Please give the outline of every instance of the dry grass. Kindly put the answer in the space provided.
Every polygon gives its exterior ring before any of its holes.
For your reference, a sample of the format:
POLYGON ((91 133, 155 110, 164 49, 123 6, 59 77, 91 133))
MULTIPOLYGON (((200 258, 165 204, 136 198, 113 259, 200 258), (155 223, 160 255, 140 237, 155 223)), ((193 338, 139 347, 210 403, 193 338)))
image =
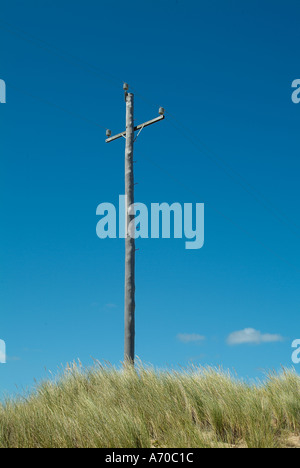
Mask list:
POLYGON ((254 448, 300 447, 300 377, 292 371, 284 371, 279 375, 271 374, 263 385, 250 385, 235 379, 228 373, 207 369, 194 368, 184 372, 159 372, 141 366, 135 371, 131 369, 117 370, 111 367, 98 365, 86 371, 79 366, 73 365, 54 381, 42 383, 31 395, 6 402, 0 406, 0 448, 19 447, 67 447, 137 448, 144 447, 193 448, 197 447, 254 448))

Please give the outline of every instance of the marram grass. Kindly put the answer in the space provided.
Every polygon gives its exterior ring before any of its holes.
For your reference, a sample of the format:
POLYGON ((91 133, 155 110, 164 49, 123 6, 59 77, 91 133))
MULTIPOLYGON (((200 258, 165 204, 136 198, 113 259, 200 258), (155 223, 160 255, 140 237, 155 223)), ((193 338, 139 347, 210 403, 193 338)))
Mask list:
POLYGON ((228 373, 211 369, 194 368, 179 372, 158 371, 141 366, 135 371, 129 368, 121 370, 99 365, 84 371, 81 366, 71 365, 58 379, 40 384, 30 396, 5 401, 0 407, 0 448, 71 448, 75 447, 124 448, 147 448, 151 447, 166 448, 232 448, 261 448, 300 447, 300 378, 294 371, 284 371, 280 374, 271 374, 263 384, 251 385, 235 379, 228 373))

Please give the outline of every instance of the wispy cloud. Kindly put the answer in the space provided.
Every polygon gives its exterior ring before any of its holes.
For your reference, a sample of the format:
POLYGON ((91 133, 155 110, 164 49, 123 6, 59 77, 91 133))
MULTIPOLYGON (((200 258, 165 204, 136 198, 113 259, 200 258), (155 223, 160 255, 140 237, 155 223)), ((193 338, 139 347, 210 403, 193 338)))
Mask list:
POLYGON ((246 329, 239 331, 234 332, 229 335, 227 339, 227 344, 231 346, 237 345, 248 344, 257 344, 270 343, 279 342, 283 341, 283 337, 278 334, 270 334, 266 333, 264 334, 252 328, 246 328, 246 329))
POLYGON ((178 340, 183 343, 188 343, 204 341, 205 339, 205 337, 201 335, 197 334, 178 334, 177 337, 178 340))
POLYGON ((94 308, 100 309, 98 308, 106 309, 114 309, 118 308, 117 304, 113 303, 105 303, 105 304, 98 302, 93 302, 89 305, 93 308, 94 308))
POLYGON ((6 360, 10 362, 16 362, 21 360, 22 359, 18 356, 6 356, 6 360))
POLYGON ((105 304, 105 307, 108 309, 113 309, 117 308, 117 305, 114 303, 109 303, 105 304))

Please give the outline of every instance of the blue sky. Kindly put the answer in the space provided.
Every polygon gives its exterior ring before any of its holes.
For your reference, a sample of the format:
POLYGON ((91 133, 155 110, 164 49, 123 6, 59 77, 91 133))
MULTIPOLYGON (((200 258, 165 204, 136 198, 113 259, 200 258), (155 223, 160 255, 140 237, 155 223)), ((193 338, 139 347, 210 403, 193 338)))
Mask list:
POLYGON ((7 104, 0 106, 1 143, 0 194, 1 203, 0 294, 1 315, 0 336, 7 344, 8 363, 0 366, 0 394, 31 387, 38 380, 76 358, 89 365, 92 357, 117 364, 123 359, 123 314, 124 240, 100 240, 96 235, 96 208, 100 202, 117 203, 119 194, 124 194, 124 139, 105 145, 105 127, 116 133, 124 129, 123 81, 128 82, 135 95, 135 116, 137 123, 157 117, 159 104, 166 108, 166 120, 143 131, 135 146, 136 172, 136 200, 148 204, 152 202, 205 203, 205 246, 200 251, 184 250, 184 240, 137 240, 136 353, 143 361, 161 367, 193 364, 221 366, 235 370, 242 377, 262 377, 265 369, 279 369, 280 365, 291 366, 291 342, 299 337, 299 197, 300 143, 299 134, 300 106, 291 102, 291 81, 300 78, 299 59, 299 1, 214 0, 208 2, 173 0, 139 2, 58 0, 29 1, 3 0, 1 5, 0 34, 1 59, 0 76, 7 83, 7 104))

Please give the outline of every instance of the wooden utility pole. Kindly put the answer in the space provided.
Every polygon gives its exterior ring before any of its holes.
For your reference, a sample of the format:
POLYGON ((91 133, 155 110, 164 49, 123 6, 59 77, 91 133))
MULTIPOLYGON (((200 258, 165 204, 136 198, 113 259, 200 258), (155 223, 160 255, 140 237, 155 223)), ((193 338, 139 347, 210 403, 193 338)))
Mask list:
POLYGON ((135 216, 128 213, 128 208, 134 204, 134 181, 133 158, 134 134, 134 97, 132 93, 125 93, 126 104, 126 133, 125 156, 125 182, 126 216, 125 260, 125 307, 124 354, 125 363, 127 361, 134 362, 135 350, 135 239, 130 236, 128 230, 129 224, 135 216))
POLYGON ((129 87, 128 84, 124 84, 123 88, 125 92, 126 112, 126 131, 111 137, 111 130, 107 130, 106 135, 107 137, 106 142, 108 143, 122 137, 126 138, 125 151, 125 188, 126 210, 125 256, 125 308, 124 315, 125 323, 124 346, 124 363, 134 365, 135 353, 135 238, 131 236, 128 229, 131 222, 135 217, 135 212, 128 209, 134 205, 134 174, 133 163, 134 135, 137 130, 141 132, 143 128, 164 119, 164 109, 160 107, 159 111, 160 117, 144 123, 135 127, 134 124, 134 95, 128 92, 129 87))

